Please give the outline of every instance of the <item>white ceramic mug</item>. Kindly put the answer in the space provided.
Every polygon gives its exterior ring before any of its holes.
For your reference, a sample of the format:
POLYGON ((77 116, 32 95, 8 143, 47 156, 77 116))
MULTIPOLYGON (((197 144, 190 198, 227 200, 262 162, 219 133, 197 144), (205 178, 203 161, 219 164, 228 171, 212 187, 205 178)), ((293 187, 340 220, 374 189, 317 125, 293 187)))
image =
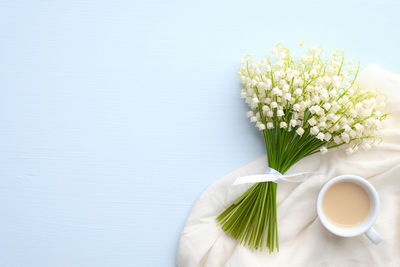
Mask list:
POLYGON ((342 175, 334 178, 327 182, 322 188, 318 196, 317 203, 317 212, 320 220, 323 226, 328 230, 334 234, 339 236, 346 237, 351 237, 360 235, 365 234, 373 243, 377 244, 382 241, 382 239, 378 232, 372 227, 376 220, 378 215, 380 204, 379 198, 377 193, 374 187, 366 180, 358 176, 352 175, 342 175), (368 216, 363 223, 353 228, 341 228, 329 222, 329 221, 326 217, 322 208, 322 201, 324 196, 326 192, 333 184, 344 181, 356 183, 363 187, 368 194, 370 201, 370 211, 368 216))

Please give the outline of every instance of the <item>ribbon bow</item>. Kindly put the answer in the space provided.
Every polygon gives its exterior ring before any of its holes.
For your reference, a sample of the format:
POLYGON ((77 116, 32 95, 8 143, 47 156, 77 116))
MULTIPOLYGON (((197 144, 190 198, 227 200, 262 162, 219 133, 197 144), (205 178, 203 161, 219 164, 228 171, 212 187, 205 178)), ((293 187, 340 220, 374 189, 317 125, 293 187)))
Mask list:
POLYGON ((277 183, 280 179, 281 180, 289 182, 295 182, 300 183, 304 181, 309 177, 320 173, 315 172, 296 172, 288 174, 282 174, 276 170, 272 168, 268 167, 265 174, 245 176, 237 178, 233 184, 234 185, 248 184, 250 183, 252 184, 262 182, 273 182, 277 183))

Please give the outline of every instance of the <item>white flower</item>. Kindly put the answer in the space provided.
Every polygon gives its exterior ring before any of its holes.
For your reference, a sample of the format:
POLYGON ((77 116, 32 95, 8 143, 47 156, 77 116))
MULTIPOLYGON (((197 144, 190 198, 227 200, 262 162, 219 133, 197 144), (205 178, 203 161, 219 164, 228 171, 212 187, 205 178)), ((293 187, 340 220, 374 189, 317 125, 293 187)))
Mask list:
POLYGON ((331 105, 331 103, 330 105, 327 101, 327 103, 323 104, 323 108, 328 111, 330 109, 331 105))
POLYGON ((359 123, 358 123, 354 125, 354 127, 357 131, 362 132, 364 130, 364 126, 363 126, 359 123))
POLYGON ((300 127, 296 130, 296 132, 297 134, 301 136, 304 134, 304 129, 300 127))
POLYGON ((336 90, 331 90, 330 92, 329 90, 329 95, 332 97, 336 96, 337 92, 336 90))
POLYGON ((315 118, 313 116, 312 118, 308 120, 309 125, 314 126, 315 126, 317 122, 315 118))
POLYGON ((322 146, 320 149, 321 154, 325 154, 329 151, 328 150, 326 146, 322 146))
POLYGON ((328 101, 329 99, 329 94, 327 92, 323 92, 322 94, 321 92, 320 99, 323 101, 328 101))
POLYGON ((337 125, 333 125, 331 128, 331 132, 335 132, 339 130, 339 126, 336 124, 337 125))
POLYGON ((348 111, 348 114, 352 117, 354 118, 355 117, 358 115, 356 111, 353 109, 352 109, 348 111))
POLYGON ((323 109, 318 106, 316 106, 314 110, 315 110, 316 114, 321 116, 325 114, 323 113, 325 113, 323 109))
POLYGON ((316 135, 320 132, 319 131, 318 127, 315 126, 311 128, 310 132, 312 135, 316 135))
POLYGON ((278 110, 277 112, 277 116, 280 117, 282 117, 284 114, 283 110, 278 110))
POLYGON ((316 104, 320 102, 321 100, 321 98, 317 95, 313 95, 312 99, 311 99, 313 103, 317 103, 316 104))
POLYGON ((290 88, 291 87, 287 84, 283 85, 282 91, 283 90, 284 92, 288 92, 290 88))
POLYGON ((346 143, 349 143, 350 139, 350 137, 347 133, 343 132, 341 135, 342 140, 346 143))
POLYGON ((260 131, 263 130, 267 129, 266 128, 264 124, 260 124, 258 128, 259 128, 260 131))
POLYGON ((267 125, 268 130, 269 129, 273 129, 274 127, 273 123, 272 122, 268 122, 267 125))
POLYGON ((334 113, 336 113, 339 109, 340 111, 341 106, 339 105, 338 104, 338 103, 334 101, 334 102, 331 103, 331 109, 330 111, 334 113))
POLYGON ((276 87, 272 89, 271 94, 272 96, 279 95, 277 96, 282 96, 282 91, 278 88, 276 87))
POLYGON ((280 128, 287 128, 287 123, 285 122, 281 122, 280 124, 280 128))
POLYGON ((317 138, 322 141, 324 141, 325 135, 323 133, 319 132, 316 137, 317 138))
POLYGON ((337 144, 341 144, 342 142, 342 140, 340 136, 336 136, 333 138, 335 143, 337 144))
POLYGON ((342 128, 346 131, 344 132, 350 132, 351 131, 351 127, 350 126, 346 124, 346 126, 345 124, 342 128))
POLYGON ((300 105, 296 103, 296 104, 293 105, 293 110, 295 111, 299 111, 300 109, 300 105))
POLYGON ((291 127, 295 127, 297 125, 297 121, 294 119, 290 120, 289 126, 290 125, 291 127))
POLYGON ((325 129, 327 126, 327 124, 323 121, 319 123, 318 126, 320 129, 325 129))
POLYGON ((314 69, 313 68, 310 72, 310 74, 312 77, 316 77, 317 75, 317 71, 314 69))
POLYGON ((272 80, 270 79, 266 79, 265 82, 265 89, 267 90, 271 89, 272 85, 272 80))
POLYGON ((316 114, 317 113, 318 115, 320 108, 320 107, 316 105, 313 106, 309 108, 311 109, 309 109, 312 114, 316 114))
POLYGON ((249 111, 246 113, 247 117, 252 117, 254 115, 253 111, 249 111))
POLYGON ((331 135, 328 131, 326 134, 325 132, 325 135, 324 140, 328 142, 330 141, 332 136, 331 135))
MULTIPOLYGON (((281 79, 284 74, 283 71, 275 71, 273 74, 274 80, 276 81, 281 79)), ((282 65, 277 65, 277 68, 278 66, 280 70, 281 66, 282 65)))
POLYGON ((304 80, 300 78, 295 78, 293 82, 293 86, 297 87, 298 85, 299 87, 303 86, 304 82, 304 80))
POLYGON ((271 104, 271 108, 277 108, 278 106, 278 104, 276 102, 272 102, 271 104))
POLYGON ((257 117, 253 116, 251 117, 250 118, 251 123, 252 122, 256 122, 257 121, 257 117))
POLYGON ((266 112, 266 116, 269 117, 273 117, 273 111, 270 110, 266 112))
POLYGON ((298 88, 294 91, 294 95, 298 96, 302 95, 302 90, 299 88, 298 88))
POLYGON ((351 138, 355 138, 357 135, 357 133, 353 130, 352 129, 349 133, 349 135, 351 138))
POLYGON ((318 92, 318 87, 314 88, 313 86, 309 85, 306 87, 306 91, 312 93, 316 92, 317 90, 318 92))
POLYGON ((301 102, 300 103, 300 110, 304 110, 309 106, 310 102, 311 101, 303 101, 301 102))

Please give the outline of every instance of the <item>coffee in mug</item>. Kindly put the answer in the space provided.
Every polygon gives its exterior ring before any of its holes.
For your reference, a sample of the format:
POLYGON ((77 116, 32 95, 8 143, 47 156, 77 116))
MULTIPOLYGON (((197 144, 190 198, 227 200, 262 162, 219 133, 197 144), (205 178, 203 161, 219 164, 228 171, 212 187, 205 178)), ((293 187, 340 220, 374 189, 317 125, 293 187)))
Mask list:
POLYGON ((378 194, 373 186, 366 180, 358 176, 346 174, 334 178, 328 181, 322 188, 320 192, 316 203, 318 216, 322 224, 327 230, 336 235, 344 237, 353 237, 364 234, 374 243, 377 244, 381 242, 382 238, 379 234, 373 227, 378 215, 380 203, 378 194))
POLYGON ((368 194, 362 186, 357 183, 349 181, 342 181, 344 182, 339 182, 331 186, 326 192, 322 200, 322 206, 324 214, 331 223, 339 227, 350 228, 358 226, 366 220, 370 211, 370 200, 368 194))

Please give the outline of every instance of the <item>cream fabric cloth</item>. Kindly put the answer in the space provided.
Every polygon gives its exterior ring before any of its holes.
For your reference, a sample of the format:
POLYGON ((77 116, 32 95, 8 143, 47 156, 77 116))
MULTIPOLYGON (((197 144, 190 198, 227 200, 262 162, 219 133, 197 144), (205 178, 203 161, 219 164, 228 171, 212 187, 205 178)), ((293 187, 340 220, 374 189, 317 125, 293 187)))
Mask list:
POLYGON ((369 65, 360 73, 358 83, 369 88, 378 88, 389 96, 388 106, 392 114, 384 123, 385 128, 382 132, 383 143, 370 151, 361 151, 349 156, 341 150, 331 151, 325 155, 317 154, 302 160, 288 171, 317 171, 325 174, 311 177, 301 184, 288 183, 281 180, 278 185, 278 221, 280 252, 271 254, 267 252, 253 252, 226 235, 216 224, 216 217, 246 190, 251 185, 231 186, 235 179, 241 176, 264 173, 267 166, 266 157, 260 158, 222 178, 205 190, 194 206, 181 235, 177 260, 178 267, 189 267, 202 266, 215 267, 222 266, 237 267, 278 266, 364 266, 400 266, 400 96, 400 76, 385 71, 373 65, 369 65), (343 238, 335 236, 324 229, 318 219, 315 206, 318 193, 324 183, 334 177, 343 174, 355 174, 368 179, 376 188, 381 200, 381 210, 374 228, 382 235, 383 241, 376 246, 363 235, 351 238, 343 238))

